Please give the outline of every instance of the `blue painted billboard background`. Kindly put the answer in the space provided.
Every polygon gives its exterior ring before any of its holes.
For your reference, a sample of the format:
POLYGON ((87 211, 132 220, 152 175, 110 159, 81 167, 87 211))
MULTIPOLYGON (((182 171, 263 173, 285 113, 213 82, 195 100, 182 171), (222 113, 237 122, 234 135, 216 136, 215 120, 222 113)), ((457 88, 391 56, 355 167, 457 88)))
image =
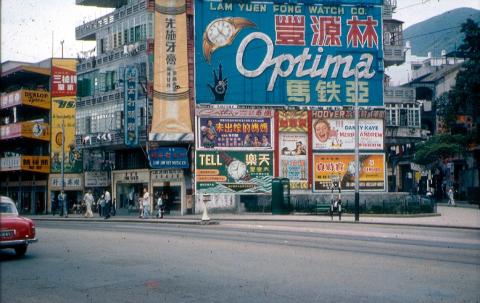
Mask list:
POLYGON ((196 0, 195 12, 196 103, 201 104, 276 105, 337 106, 350 106, 354 104, 354 72, 357 65, 359 73, 359 106, 383 106, 383 82, 382 9, 380 5, 352 5, 353 0, 334 5, 331 1, 325 1, 326 4, 284 5, 259 2, 236 2, 206 1, 196 0))

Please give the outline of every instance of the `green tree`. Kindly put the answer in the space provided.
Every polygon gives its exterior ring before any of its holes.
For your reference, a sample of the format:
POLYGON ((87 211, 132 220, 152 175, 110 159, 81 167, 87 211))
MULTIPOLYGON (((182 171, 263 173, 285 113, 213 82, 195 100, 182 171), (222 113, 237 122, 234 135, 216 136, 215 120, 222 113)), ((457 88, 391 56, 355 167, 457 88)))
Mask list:
POLYGON ((478 114, 480 111, 480 29, 478 24, 471 19, 467 19, 462 25, 461 31, 464 35, 463 43, 459 48, 467 60, 463 63, 462 68, 457 75, 455 86, 447 93, 437 99, 437 113, 443 120, 450 131, 453 130, 456 124, 457 115, 468 115, 472 117, 474 123, 478 123, 478 114))
POLYGON ((429 165, 446 158, 457 156, 459 156, 465 153, 467 145, 470 140, 469 136, 459 135, 442 134, 433 136, 425 142, 421 143, 416 146, 416 150, 413 161, 414 163, 422 165, 429 165))

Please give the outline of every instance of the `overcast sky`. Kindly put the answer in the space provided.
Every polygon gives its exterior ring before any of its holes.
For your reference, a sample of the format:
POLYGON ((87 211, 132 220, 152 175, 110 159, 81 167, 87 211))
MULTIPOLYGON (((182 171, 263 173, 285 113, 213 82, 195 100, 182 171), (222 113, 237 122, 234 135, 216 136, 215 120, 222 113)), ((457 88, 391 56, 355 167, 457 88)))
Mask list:
MULTIPOLYGON (((77 52, 91 49, 94 46, 90 43, 75 40, 75 27, 79 25, 84 21, 89 21, 104 15, 112 9, 79 6, 75 5, 75 0, 1 0, 1 61, 14 60, 19 61, 36 62, 52 56, 52 30, 53 34, 53 57, 61 57, 61 46, 60 41, 64 39, 64 57, 77 57, 77 52)), ((393 17, 404 22, 404 29, 411 25, 453 9, 461 7, 469 7, 480 9, 480 0, 397 0, 397 12, 393 17)))

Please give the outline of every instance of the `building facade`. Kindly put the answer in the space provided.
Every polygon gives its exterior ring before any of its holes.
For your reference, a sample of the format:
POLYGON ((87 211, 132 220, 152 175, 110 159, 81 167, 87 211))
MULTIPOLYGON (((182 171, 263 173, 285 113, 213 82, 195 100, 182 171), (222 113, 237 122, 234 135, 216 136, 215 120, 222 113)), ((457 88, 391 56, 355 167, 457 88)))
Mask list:
POLYGON ((79 0, 78 5, 92 5, 115 8, 112 13, 86 23, 76 29, 77 40, 96 40, 96 48, 78 63, 77 142, 83 149, 85 187, 95 189, 98 193, 107 188, 112 190, 119 211, 136 212, 136 201, 143 187, 147 187, 150 193, 164 192, 169 196, 168 207, 172 212, 184 213, 202 211, 202 195, 211 195, 211 207, 237 210, 243 207, 254 209, 269 199, 273 177, 288 178, 292 193, 301 196, 325 196, 333 179, 342 179, 347 192, 353 190, 351 171, 354 147, 352 127, 356 86, 361 110, 360 114, 362 166, 360 181, 364 191, 383 192, 387 190, 384 143, 385 115, 383 108, 384 68, 404 61, 401 22, 391 18, 397 1, 361 1, 346 0, 334 5, 306 1, 301 4, 277 2, 169 1, 112 1, 79 0), (323 124, 329 126, 325 141, 320 129, 323 124))
POLYGON ((187 196, 191 191, 191 176, 188 164, 188 152, 189 142, 181 143, 175 140, 163 141, 151 146, 148 145, 148 136, 152 124, 154 85, 154 72, 155 2, 151 0, 126 0, 124 1, 77 1, 77 5, 88 5, 114 8, 111 13, 86 23, 76 28, 76 39, 95 41, 97 45, 93 51, 82 53, 77 69, 78 76, 77 123, 76 141, 82 147, 84 158, 84 172, 85 188, 93 190, 94 195, 97 199, 105 189, 111 191, 116 204, 117 212, 121 214, 138 213, 138 198, 146 187, 152 195, 163 192, 167 197, 167 213, 188 213, 187 196), (172 162, 174 154, 177 161, 173 164, 165 164, 166 160, 172 162))

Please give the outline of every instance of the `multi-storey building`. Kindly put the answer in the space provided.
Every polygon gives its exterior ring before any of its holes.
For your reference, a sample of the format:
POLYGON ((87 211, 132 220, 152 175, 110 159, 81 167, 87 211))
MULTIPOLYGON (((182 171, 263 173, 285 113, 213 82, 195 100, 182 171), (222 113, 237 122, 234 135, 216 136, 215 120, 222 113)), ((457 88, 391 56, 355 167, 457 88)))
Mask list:
POLYGON ((50 59, 34 64, 22 62, 9 61, 2 63, 1 86, 0 123, 0 193, 12 197, 18 204, 19 212, 34 214, 42 214, 47 212, 48 200, 48 179, 50 168, 49 146, 50 142, 50 98, 49 85, 51 73, 50 59))
POLYGON ((104 189, 112 190, 118 213, 130 213, 138 210, 138 198, 146 187, 153 196, 162 192, 167 196, 167 212, 187 213, 189 207, 185 204, 190 176, 188 166, 183 165, 155 165, 159 157, 163 158, 181 154, 186 163, 188 143, 183 144, 170 139, 148 147, 147 141, 152 121, 154 50, 154 12, 155 2, 151 0, 112 0, 108 1, 76 0, 77 5, 88 5, 114 8, 111 13, 76 27, 76 38, 80 40, 96 41, 96 48, 89 53, 83 52, 77 67, 78 79, 77 120, 77 142, 83 149, 85 187, 92 189, 97 198, 104 189))
MULTIPOLYGON (((151 193, 159 191, 170 193, 170 209, 184 213, 191 209, 190 193, 212 194, 212 206, 235 209, 246 197, 269 195, 272 177, 288 177, 295 192, 299 194, 326 193, 332 180, 338 178, 344 179, 346 188, 353 189, 350 173, 353 156, 352 126, 356 67, 359 71, 359 98, 362 106, 383 106, 383 71, 386 66, 403 62, 402 23, 391 18, 397 2, 374 0, 363 1, 345 0, 333 5, 319 3, 315 1, 234 2, 226 1, 113 1, 77 0, 78 5, 111 6, 115 11, 76 28, 77 39, 96 40, 96 48, 92 55, 81 59, 78 65, 77 142, 84 148, 85 187, 111 188, 117 201, 117 209, 135 210, 135 198, 146 185, 151 193), (165 165, 152 169, 171 154, 181 155, 189 165, 178 167, 165 165), (334 124, 328 133, 328 143, 324 143, 319 128, 323 118, 334 124), (329 167, 337 160, 343 163, 342 169, 333 175, 327 171, 318 171, 319 167, 329 167), (191 142, 192 123, 195 127, 196 140, 191 142), (322 77, 314 76, 323 69, 322 77)), ((384 170, 383 113, 378 115, 378 111, 363 111, 361 124, 372 132, 362 139, 363 165, 374 165, 364 171, 362 183, 364 190, 382 191, 386 190, 384 170)))

